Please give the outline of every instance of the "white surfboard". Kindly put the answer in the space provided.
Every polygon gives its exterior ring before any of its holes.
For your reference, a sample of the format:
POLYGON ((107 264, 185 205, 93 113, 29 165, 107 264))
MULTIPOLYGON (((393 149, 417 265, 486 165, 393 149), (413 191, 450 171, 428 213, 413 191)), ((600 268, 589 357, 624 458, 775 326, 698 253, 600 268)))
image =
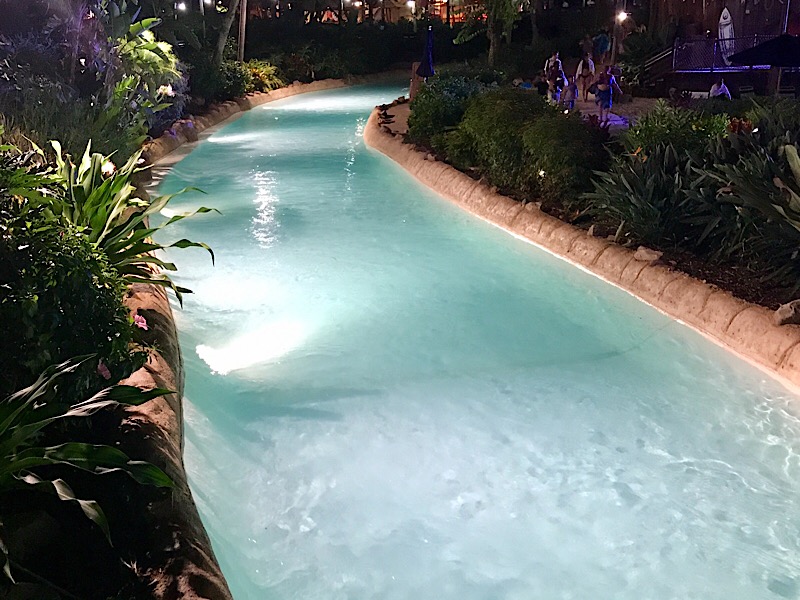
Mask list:
POLYGON ((723 55, 726 64, 730 64, 728 57, 735 53, 734 36, 734 27, 732 17, 727 7, 724 7, 719 20, 718 33, 719 47, 723 55))

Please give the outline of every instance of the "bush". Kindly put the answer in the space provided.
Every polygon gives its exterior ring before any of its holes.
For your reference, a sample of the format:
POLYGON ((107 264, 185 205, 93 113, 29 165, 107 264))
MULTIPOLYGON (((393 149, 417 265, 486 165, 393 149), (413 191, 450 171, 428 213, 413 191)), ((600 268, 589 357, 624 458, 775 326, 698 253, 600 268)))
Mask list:
POLYGON ((668 144, 656 145, 648 154, 642 151, 620 157, 608 172, 597 172, 592 184, 595 190, 584 195, 584 199, 589 200, 593 214, 612 219, 621 224, 629 239, 656 247, 676 245, 685 240, 688 227, 683 221, 684 213, 684 188, 687 162, 674 147, 668 144))
POLYGON ((220 93, 221 95, 220 100, 227 100, 243 96, 246 92, 248 88, 252 86, 252 78, 250 69, 244 65, 236 61, 223 61, 219 68, 221 83, 220 93))
POLYGON ((457 125, 463 116, 469 100, 486 89, 484 85, 476 79, 463 76, 451 76, 449 77, 436 77, 420 90, 411 103, 411 112, 408 123, 409 127, 408 135, 410 140, 419 144, 430 145, 433 137, 457 125))
POLYGON ((800 160, 796 145, 785 144, 772 151, 765 147, 741 155, 735 163, 715 165, 707 171, 708 177, 717 183, 715 187, 721 202, 733 204, 737 213, 747 215, 744 226, 739 228, 741 241, 740 246, 746 256, 754 258, 763 265, 764 279, 778 279, 790 284, 795 292, 800 288, 800 269, 797 265, 797 256, 800 251, 800 160))
POLYGON ((659 101, 651 112, 645 115, 620 138, 629 152, 634 152, 639 148, 646 153, 654 151, 657 147, 667 144, 671 145, 678 153, 702 151, 710 138, 725 134, 729 118, 724 114, 703 114, 689 109, 672 107, 663 101, 659 101))
POLYGON ((563 204, 571 205, 579 201, 580 193, 589 190, 591 172, 605 167, 608 155, 603 144, 603 139, 587 128, 578 114, 574 113, 567 115, 556 112, 547 112, 534 120, 523 132, 524 160, 527 171, 528 187, 543 200, 563 204))
POLYGON ((547 114, 557 113, 556 109, 551 106, 538 94, 510 88, 505 88, 492 91, 476 96, 470 101, 459 127, 465 138, 469 139, 474 149, 479 169, 497 186, 525 191, 531 190, 531 174, 525 163, 523 137, 525 126, 532 120, 547 114))
POLYGON ((189 97, 189 86, 188 67, 180 63, 181 77, 163 88, 160 99, 162 103, 168 103, 168 106, 157 111, 146 110, 149 135, 154 138, 158 137, 176 121, 184 116, 189 97))
MULTIPOLYGON (((78 355, 95 354, 109 370, 112 381, 118 381, 140 365, 141 357, 131 356, 129 347, 133 340, 133 330, 128 311, 122 303, 126 288, 123 280, 109 264, 103 253, 81 232, 45 215, 42 209, 26 212, 11 197, 5 196, 0 199, 0 219, 3 223, 0 239, 0 286, 5 291, 0 298, 0 322, 13 328, 0 337, 0 353, 4 370, 0 392, 0 398, 31 383, 45 367, 78 355)), ((98 362, 83 365, 66 395, 73 399, 98 390, 108 383, 97 371, 98 362)))
POLYGON ((461 170, 466 171, 474 167, 477 162, 474 145, 471 138, 461 128, 437 134, 431 140, 432 148, 439 154, 445 157, 448 163, 461 170))
POLYGON ((250 84, 246 92, 266 92, 283 87, 285 83, 278 75, 278 69, 273 65, 265 61, 259 60, 250 60, 245 65, 248 69, 250 73, 250 84))

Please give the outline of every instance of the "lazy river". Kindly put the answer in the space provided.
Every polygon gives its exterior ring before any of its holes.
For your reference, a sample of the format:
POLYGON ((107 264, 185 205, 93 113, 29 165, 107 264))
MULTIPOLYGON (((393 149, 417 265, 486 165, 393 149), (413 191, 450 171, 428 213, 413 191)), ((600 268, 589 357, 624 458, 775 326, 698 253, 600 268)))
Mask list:
POLYGON ((619 290, 461 211, 425 188, 388 159, 364 147, 360 134, 372 107, 401 95, 401 87, 366 86, 300 96, 255 108, 213 135, 173 168, 159 188, 163 194, 191 185, 205 190, 176 198, 173 211, 211 205, 222 213, 180 221, 168 235, 204 241, 215 249, 216 267, 202 251, 175 251, 179 283, 194 290, 176 314, 186 366, 186 463, 194 496, 236 600, 340 599, 345 600, 764 599, 800 597, 800 427, 796 397, 761 372, 619 290))

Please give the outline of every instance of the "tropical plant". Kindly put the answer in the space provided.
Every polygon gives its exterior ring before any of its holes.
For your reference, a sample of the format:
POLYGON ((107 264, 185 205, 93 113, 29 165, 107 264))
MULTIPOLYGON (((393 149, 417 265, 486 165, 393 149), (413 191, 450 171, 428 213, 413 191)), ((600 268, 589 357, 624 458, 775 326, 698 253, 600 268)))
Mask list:
POLYGON ((673 107, 662 100, 656 103, 655 107, 620 137, 628 152, 634 152, 640 148, 646 153, 663 144, 669 144, 680 154, 686 151, 693 152, 701 151, 712 137, 725 134, 727 130, 728 118, 726 114, 702 114, 692 110, 673 107))
POLYGON ((800 289, 800 269, 797 264, 797 257, 800 252, 800 159, 796 146, 788 144, 780 147, 775 157, 764 149, 741 156, 736 163, 719 165, 708 174, 717 181, 720 200, 734 204, 739 210, 755 211, 760 217, 747 239, 751 252, 759 256, 768 267, 763 278, 784 279, 791 274, 793 290, 800 289))
MULTIPOLYGON (((117 381, 142 364, 145 355, 132 351, 134 333, 128 309, 122 303, 126 287, 122 277, 110 266, 106 257, 81 231, 45 214, 44 204, 33 207, 15 197, 0 192, 0 320, 7 328, 0 338, 0 361, 3 365, 3 376, 0 380, 0 397, 32 381, 45 366, 82 353, 97 353, 100 363, 94 366, 85 365, 69 379, 70 395, 91 393, 108 384, 107 379, 117 381), (97 370, 101 364, 103 376, 97 370)), ((47 204, 54 198, 44 197, 47 204)), ((45 178, 41 184, 49 185, 45 178)))
POLYGON ((176 194, 160 196, 150 201, 134 197, 135 187, 131 184, 141 152, 137 152, 122 166, 116 169, 108 156, 91 152, 91 145, 87 146, 80 163, 76 166, 68 154, 63 154, 59 143, 52 142, 56 153, 56 176, 67 192, 62 200, 51 202, 46 208, 65 222, 81 229, 91 242, 105 253, 111 266, 123 277, 126 283, 147 283, 159 285, 172 290, 182 304, 182 293, 192 293, 187 289, 176 285, 163 271, 176 271, 175 265, 157 257, 154 252, 172 247, 180 248, 197 247, 207 250, 214 261, 213 251, 205 244, 182 239, 165 246, 152 239, 154 235, 165 227, 192 215, 213 212, 209 208, 201 207, 190 213, 174 215, 161 225, 149 226, 149 218, 160 213, 176 194))
MULTIPOLYGON (((149 400, 173 392, 163 389, 141 390, 135 387, 118 385, 107 388, 80 402, 65 402, 60 396, 60 384, 63 378, 78 369, 82 363, 92 361, 95 357, 81 357, 47 368, 33 384, 10 395, 0 402, 0 497, 26 490, 50 494, 65 502, 76 505, 111 541, 108 522, 100 505, 95 500, 78 498, 69 485, 53 468, 59 473, 66 467, 100 475, 116 472, 124 472, 141 484, 172 488, 173 483, 165 473, 152 464, 132 460, 123 452, 113 447, 71 441, 51 446, 43 445, 42 435, 50 426, 66 420, 86 418, 99 411, 123 405, 139 405, 149 400)), ((4 532, 0 527, 0 551, 6 576, 13 580, 12 565, 13 558, 9 554, 4 532)), ((0 525, 5 516, 0 511, 0 525)))
POLYGON ((499 50, 502 39, 510 40, 514 23, 519 19, 521 4, 521 0, 481 0, 482 10, 474 10, 469 13, 466 24, 454 41, 457 45, 467 42, 485 32, 489 41, 488 65, 495 66, 499 50))
POLYGON ((246 91, 266 92, 285 86, 285 82, 279 77, 277 67, 271 64, 266 61, 253 59, 244 64, 250 72, 250 82, 246 91))
POLYGON ((648 154, 642 151, 622 156, 614 163, 609 171, 597 171, 592 182, 594 190, 582 196, 591 203, 591 209, 595 214, 615 220, 630 240, 655 246, 676 245, 685 239, 686 226, 683 222, 683 192, 687 163, 672 145, 656 145, 648 154))

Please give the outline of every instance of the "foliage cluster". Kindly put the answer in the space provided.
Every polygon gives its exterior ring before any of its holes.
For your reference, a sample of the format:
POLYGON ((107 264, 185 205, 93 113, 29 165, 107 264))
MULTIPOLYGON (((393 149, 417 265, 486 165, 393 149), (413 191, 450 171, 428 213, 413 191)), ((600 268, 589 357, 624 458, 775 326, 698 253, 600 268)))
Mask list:
POLYGON ((695 152, 702 149, 710 139, 725 133, 729 120, 728 114, 708 113, 672 107, 663 100, 659 100, 651 111, 642 117, 620 137, 625 147, 630 153, 640 149, 647 152, 661 144, 669 143, 679 152, 695 152))
POLYGON ((797 151, 800 134, 800 111, 794 100, 751 103, 742 113, 752 127, 726 129, 720 126, 728 118, 702 104, 695 109, 668 109, 662 106, 626 137, 627 152, 618 157, 608 172, 596 172, 593 191, 585 195, 595 215, 619 224, 622 233, 633 243, 643 243, 660 248, 690 251, 712 262, 734 261, 789 289, 800 290, 800 269, 795 258, 800 251, 800 162, 797 151))
POLYGON ((181 81, 179 65, 170 45, 156 40, 151 30, 159 24, 157 19, 136 21, 115 2, 96 2, 81 5, 67 11, 52 10, 44 27, 4 38, 0 46, 0 63, 4 77, 0 81, 0 111, 10 124, 24 130, 42 147, 51 139, 59 139, 72 153, 80 152, 91 138, 100 150, 107 153, 117 151, 129 156, 141 143, 151 128, 159 126, 158 114, 169 106, 173 94, 171 86, 181 81))
MULTIPOLYGON (((546 102, 544 98, 532 92, 508 88, 498 88, 471 95, 457 127, 441 130, 431 137, 432 148, 459 169, 476 171, 493 184, 525 198, 537 199, 568 207, 579 193, 586 190, 591 170, 602 168, 607 156, 604 146, 608 133, 603 129, 588 127, 578 114, 566 114, 546 102)), ((427 97, 423 106, 430 111, 427 97)), ((441 103, 447 108, 447 97, 441 103)))
POLYGON ((266 92, 280 88, 286 85, 279 75, 277 67, 263 60, 252 59, 245 64, 250 73, 250 82, 246 92, 266 92))
POLYGON ((408 134, 411 141, 425 145, 430 145, 433 138, 457 126, 461 120, 470 99, 488 89, 479 79, 460 75, 445 75, 436 77, 427 85, 421 88, 411 104, 411 113, 409 117, 409 130, 408 134))
MULTIPOLYGON (((129 283, 148 283, 165 286, 178 294, 189 291, 176 286, 163 272, 176 268, 153 253, 164 247, 151 240, 160 227, 148 225, 148 218, 164 209, 169 196, 148 200, 135 198, 132 182, 139 153, 118 169, 103 155, 86 150, 77 165, 54 141, 54 162, 37 148, 24 153, 11 145, 0 146, 0 347, 4 375, 0 380, 0 523, 0 560, 10 578, 16 567, 5 537, 11 527, 8 498, 17 493, 44 492, 77 507, 108 537, 108 521, 96 500, 79 498, 67 482, 79 471, 101 474, 127 472, 136 482, 169 487, 171 482, 157 467, 131 460, 116 448, 80 441, 88 429, 77 425, 98 411, 124 404, 137 404, 168 392, 163 390, 144 391, 114 384, 142 365, 146 356, 136 333, 148 323, 131 315, 123 302, 129 283)), ((183 239, 171 244, 176 247, 207 246, 183 239)), ((54 517, 68 520, 73 513, 59 511, 54 517)), ((187 216, 175 215, 161 226, 166 226, 187 216)), ((35 503, 37 511, 53 506, 35 503)))

